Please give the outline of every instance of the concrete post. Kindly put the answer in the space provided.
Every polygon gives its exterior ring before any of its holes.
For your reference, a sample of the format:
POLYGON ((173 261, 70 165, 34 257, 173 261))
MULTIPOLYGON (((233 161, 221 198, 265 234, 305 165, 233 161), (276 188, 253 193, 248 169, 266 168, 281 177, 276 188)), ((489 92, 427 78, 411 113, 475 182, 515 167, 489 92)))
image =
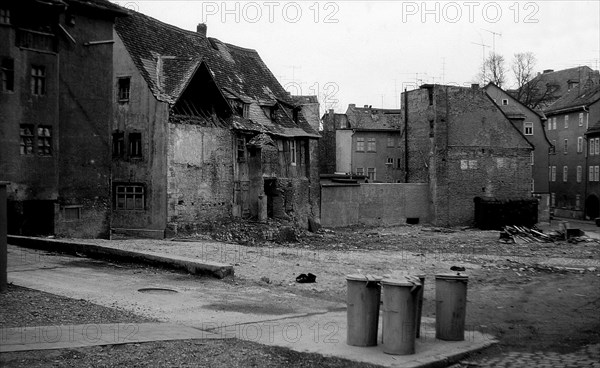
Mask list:
POLYGON ((0 181, 0 293, 4 293, 7 292, 7 199, 6 188, 9 183, 0 181))

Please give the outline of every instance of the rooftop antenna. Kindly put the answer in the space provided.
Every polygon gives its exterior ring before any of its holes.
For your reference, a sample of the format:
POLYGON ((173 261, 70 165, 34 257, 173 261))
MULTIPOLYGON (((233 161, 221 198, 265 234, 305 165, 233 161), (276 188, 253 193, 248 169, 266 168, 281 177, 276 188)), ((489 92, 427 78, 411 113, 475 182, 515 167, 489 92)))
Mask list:
POLYGON ((495 54, 495 38, 497 35, 501 37, 503 35, 500 33, 496 32, 485 29, 481 29, 492 34, 493 36, 493 51, 495 54))
POLYGON ((485 48, 490 46, 482 43, 470 42, 473 44, 478 45, 482 47, 482 60, 483 74, 485 77, 485 48))

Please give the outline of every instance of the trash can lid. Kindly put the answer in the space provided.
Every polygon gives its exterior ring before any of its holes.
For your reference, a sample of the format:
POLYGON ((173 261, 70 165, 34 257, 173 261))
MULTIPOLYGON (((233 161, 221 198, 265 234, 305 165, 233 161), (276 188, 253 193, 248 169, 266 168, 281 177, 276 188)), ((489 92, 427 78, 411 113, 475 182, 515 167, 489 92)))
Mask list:
POLYGON ((458 274, 451 273, 447 273, 445 274, 437 274, 435 275, 435 279, 448 280, 454 280, 467 281, 468 279, 468 275, 461 274, 457 273, 458 274))
POLYGON ((349 275, 346 275, 346 280, 353 281, 359 281, 374 282, 378 282, 382 280, 382 277, 368 274, 369 275, 359 274, 353 274, 349 275))
MULTIPOLYGON (((396 278, 394 279, 390 278, 386 278, 388 279, 384 279, 381 281, 382 285, 396 286, 411 287, 415 286, 415 284, 407 279, 405 278, 396 278)), ((420 282, 417 284, 420 285, 420 282)))

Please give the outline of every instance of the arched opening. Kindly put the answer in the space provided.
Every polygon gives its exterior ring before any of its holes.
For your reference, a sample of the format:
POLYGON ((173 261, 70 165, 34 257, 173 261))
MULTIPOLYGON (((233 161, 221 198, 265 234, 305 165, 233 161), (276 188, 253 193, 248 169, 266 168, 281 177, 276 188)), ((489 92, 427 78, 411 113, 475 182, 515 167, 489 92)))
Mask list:
POLYGON ((599 217, 600 213, 600 201, 596 195, 592 194, 587 197, 585 205, 586 211, 586 216, 587 216, 592 219, 599 217))

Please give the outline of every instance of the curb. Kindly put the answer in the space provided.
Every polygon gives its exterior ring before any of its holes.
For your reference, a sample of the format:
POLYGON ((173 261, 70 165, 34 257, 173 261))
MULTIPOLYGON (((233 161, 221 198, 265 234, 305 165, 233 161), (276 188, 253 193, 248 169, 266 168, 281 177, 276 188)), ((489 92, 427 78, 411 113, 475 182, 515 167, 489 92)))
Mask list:
POLYGON ((78 243, 53 239, 49 239, 11 235, 7 235, 7 243, 13 245, 28 248, 74 255, 83 254, 88 257, 103 260, 122 261, 139 264, 145 264, 169 269, 184 270, 195 275, 206 275, 216 277, 221 279, 228 276, 234 276, 234 270, 233 266, 221 263, 209 261, 204 261, 200 262, 183 257, 173 256, 168 257, 161 254, 152 252, 144 253, 113 248, 99 245, 78 243))

